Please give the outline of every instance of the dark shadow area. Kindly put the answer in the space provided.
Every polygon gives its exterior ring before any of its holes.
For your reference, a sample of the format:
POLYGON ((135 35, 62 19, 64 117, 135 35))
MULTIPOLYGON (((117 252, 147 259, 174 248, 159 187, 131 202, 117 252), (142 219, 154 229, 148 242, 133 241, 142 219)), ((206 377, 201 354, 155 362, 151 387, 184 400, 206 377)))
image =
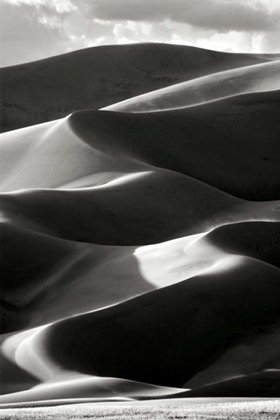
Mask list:
POLYGON ((230 54, 186 46, 151 43, 142 44, 103 46, 85 49, 35 62, 0 69, 1 89, 1 132, 42 123, 66 116, 74 111, 82 109, 98 109, 144 93, 208 74, 232 68, 265 62, 271 60, 271 55, 235 54, 230 54))
POLYGON ((280 158, 279 143, 280 122, 278 113, 280 101, 280 91, 273 91, 242 95, 180 110, 144 113, 127 113, 104 111, 82 111, 72 114, 69 121, 73 130, 83 141, 107 154, 136 159, 147 164, 175 171, 194 178, 225 192, 245 200, 266 201, 280 199, 280 171, 279 162, 280 158))
POLYGON ((158 171, 143 175, 124 184, 117 184, 108 188, 91 188, 72 190, 49 190, 45 189, 31 190, 18 194, 3 194, 1 198, 1 209, 7 219, 24 228, 67 240, 112 246, 137 246, 157 243, 184 236, 199 233, 207 230, 213 226, 213 220, 219 220, 219 214, 228 212, 232 220, 231 208, 238 203, 237 199, 192 178, 171 171, 158 171))
POLYGON ((223 226, 214 230, 207 235, 205 239, 218 248, 231 254, 238 254, 257 259, 280 268, 280 223, 274 222, 246 222, 244 223, 239 223, 223 226))
MULTIPOLYGON (((216 273, 201 275, 175 285, 155 291, 102 311, 59 322, 48 329, 41 344, 53 360, 64 368, 89 374, 130 379, 150 383, 177 387, 183 385, 189 379, 215 362, 228 350, 257 334, 269 334, 270 327, 280 321, 279 295, 280 291, 280 270, 251 259, 246 259, 240 266, 216 273)), ((262 351, 259 355, 259 364, 263 368, 262 351)), ((268 346, 266 354, 270 351, 268 346)))
POLYGON ((276 398, 280 397, 280 371, 276 369, 253 374, 241 376, 236 378, 219 382, 194 389, 179 395, 179 398, 201 398, 218 397, 265 398, 265 397, 272 398, 276 398))
POLYGON ((0 394, 2 395, 26 390, 39 384, 39 380, 34 377, 19 367, 15 365, 11 362, 5 357, 0 353, 0 363, 1 367, 0 374, 0 394))
POLYGON ((91 244, 82 244, 50 237, 9 224, 2 224, 1 251, 2 256, 1 271, 1 294, 2 298, 1 321, 1 334, 46 324, 62 318, 117 303, 154 289, 152 285, 146 282, 139 270, 137 261, 133 254, 134 248, 119 248, 104 247, 91 244), (108 263, 112 265, 112 269, 106 269, 108 263))

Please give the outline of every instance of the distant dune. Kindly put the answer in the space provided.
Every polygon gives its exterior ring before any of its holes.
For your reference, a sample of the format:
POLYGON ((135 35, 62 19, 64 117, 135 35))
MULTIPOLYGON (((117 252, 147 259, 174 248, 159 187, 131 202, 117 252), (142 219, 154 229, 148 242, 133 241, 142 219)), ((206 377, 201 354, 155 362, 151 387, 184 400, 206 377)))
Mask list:
POLYGON ((0 69, 1 89, 1 132, 37 124, 67 116, 74 111, 84 109, 98 109, 141 94, 216 72, 270 61, 279 58, 279 55, 270 55, 234 54, 210 51, 192 47, 154 43, 156 44, 144 44, 104 46, 86 49, 39 61, 0 69))
POLYGON ((0 69, 4 90, 2 130, 7 132, 0 135, 1 321, 0 358, 1 368, 1 404, 53 404, 106 401, 127 401, 174 398, 230 397, 280 397, 280 341, 280 189, 279 106, 280 100, 279 55, 229 54, 189 47, 155 44, 140 44, 92 48, 32 63, 0 69))

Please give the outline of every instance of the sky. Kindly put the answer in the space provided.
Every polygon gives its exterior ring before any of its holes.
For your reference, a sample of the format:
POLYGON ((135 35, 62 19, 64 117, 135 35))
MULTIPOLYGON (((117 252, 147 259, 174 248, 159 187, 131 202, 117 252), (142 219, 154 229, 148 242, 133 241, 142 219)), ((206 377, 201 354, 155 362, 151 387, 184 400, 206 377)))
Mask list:
POLYGON ((0 0, 0 67, 32 61, 88 47, 112 44, 122 44, 140 42, 159 42, 195 46, 215 50, 234 52, 269 53, 280 52, 280 0, 0 0))

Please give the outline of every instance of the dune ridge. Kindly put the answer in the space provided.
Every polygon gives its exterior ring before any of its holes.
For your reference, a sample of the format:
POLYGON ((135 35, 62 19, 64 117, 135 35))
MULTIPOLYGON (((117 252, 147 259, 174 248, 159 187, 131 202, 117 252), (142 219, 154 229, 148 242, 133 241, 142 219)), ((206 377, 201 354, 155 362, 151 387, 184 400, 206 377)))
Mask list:
POLYGON ((100 47, 0 70, 7 84, 4 96, 13 105, 5 109, 3 129, 20 128, 0 135, 1 287, 1 328, 0 355, 3 377, 0 406, 23 404, 57 404, 87 401, 130 401, 146 399, 210 397, 279 397, 280 331, 279 295, 280 273, 279 259, 280 245, 279 55, 228 54, 188 47, 142 44, 134 46, 100 47), (71 76, 78 75, 84 84, 78 83, 71 90, 65 72, 67 65, 71 76), (40 107, 33 96, 43 76, 42 101, 40 107), (26 102, 27 88, 32 99, 27 112, 14 110, 26 102), (19 85, 16 93, 12 86, 16 80, 19 85), (33 125, 56 117, 61 119, 33 125), (39 115, 43 107, 46 115, 39 115))
POLYGON ((272 61, 280 58, 279 54, 234 54, 211 51, 193 47, 152 43, 129 45, 112 45, 90 48, 31 63, 0 69, 0 77, 2 81, 1 120, 1 132, 12 130, 57 119, 68 115, 73 111, 85 109, 98 109, 144 93, 198 77, 224 70, 272 61))
POLYGON ((239 94, 254 93, 277 90, 280 88, 280 78, 279 74, 280 66, 279 60, 271 62, 233 69, 205 76, 155 91, 103 108, 104 110, 108 110, 122 112, 147 112, 177 109, 192 106, 239 95, 239 94))

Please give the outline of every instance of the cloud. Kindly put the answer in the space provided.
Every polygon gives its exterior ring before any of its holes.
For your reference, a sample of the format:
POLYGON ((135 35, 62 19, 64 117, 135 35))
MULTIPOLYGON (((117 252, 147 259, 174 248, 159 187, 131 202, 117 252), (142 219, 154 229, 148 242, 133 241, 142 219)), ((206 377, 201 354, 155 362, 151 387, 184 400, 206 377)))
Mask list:
POLYGON ((95 45, 140 42, 165 42, 192 45, 211 49, 228 50, 246 52, 279 52, 276 41, 280 35, 280 4, 278 0, 117 0, 1 0, 0 50, 0 66, 12 65, 39 59, 95 45))
POLYGON ((36 9, 31 5, 18 6, 4 2, 1 6, 0 46, 1 51, 0 56, 2 66, 16 64, 20 62, 29 61, 45 57, 45 52, 51 55, 59 54, 64 50, 65 37, 61 30, 57 27, 45 25, 39 22, 36 9), (56 42, 58 38, 60 41, 59 46, 56 42))
POLYGON ((98 39, 106 39, 109 34, 113 33, 114 24, 103 25, 91 19, 87 19, 80 13, 78 9, 67 0, 51 0, 47 1, 43 0, 10 0, 8 1, 2 1, 1 8, 0 43, 0 66, 3 67, 41 59, 94 45, 98 45, 98 39))
MULTIPOLYGON (((234 30, 259 31, 272 29, 277 25, 264 3, 240 0, 173 0, 165 1, 151 0, 147 1, 139 0, 79 0, 80 8, 85 15, 104 20, 123 20, 153 22, 158 22, 166 20, 171 20, 175 22, 181 22, 203 28, 215 29, 217 31, 234 30)), ((75 4, 78 5, 78 0, 75 0, 75 4)))
POLYGON ((260 35, 259 48, 260 51, 264 51, 270 53, 280 53, 280 47, 279 42, 276 41, 280 39, 280 29, 279 29, 272 32, 264 33, 261 37, 260 35))

